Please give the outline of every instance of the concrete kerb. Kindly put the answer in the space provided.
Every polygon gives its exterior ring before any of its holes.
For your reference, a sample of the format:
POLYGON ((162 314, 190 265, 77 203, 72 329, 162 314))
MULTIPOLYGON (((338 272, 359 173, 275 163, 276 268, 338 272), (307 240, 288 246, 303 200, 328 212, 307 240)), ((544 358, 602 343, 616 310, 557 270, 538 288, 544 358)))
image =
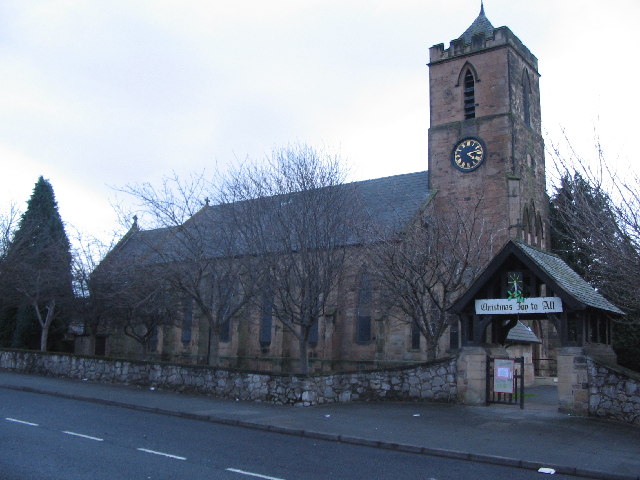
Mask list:
POLYGON ((552 468, 559 474, 584 477, 602 480, 640 480, 640 475, 631 475, 585 469, 563 465, 556 465, 493 455, 477 454, 468 452, 378 441, 357 437, 331 434, 263 424, 209 415, 203 415, 151 407, 91 397, 37 389, 23 386, 0 385, 0 388, 54 396, 64 398, 152 413, 245 428, 303 437, 395 451, 483 463, 537 471, 541 467, 552 468))

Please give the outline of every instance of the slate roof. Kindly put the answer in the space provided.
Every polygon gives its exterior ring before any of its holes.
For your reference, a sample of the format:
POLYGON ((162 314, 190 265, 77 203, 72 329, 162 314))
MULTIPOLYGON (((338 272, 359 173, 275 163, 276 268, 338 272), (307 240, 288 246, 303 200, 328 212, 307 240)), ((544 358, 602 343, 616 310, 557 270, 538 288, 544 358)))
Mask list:
POLYGON ((520 321, 518 321, 516 325, 509 331, 506 339, 510 342, 515 343, 542 343, 542 342, 529 327, 520 321))
POLYGON ((479 33, 484 33, 486 38, 492 38, 493 36, 494 27, 486 16, 484 10, 483 2, 481 4, 481 8, 480 12, 478 16, 471 25, 459 38, 464 39, 465 44, 471 44, 473 36, 479 33))
POLYGON ((357 182, 353 183, 356 189, 357 194, 361 196, 367 214, 374 220, 375 224, 395 232, 403 228, 416 214, 429 198, 428 186, 428 171, 417 172, 357 182))
POLYGON ((515 242, 524 253, 550 276, 566 292, 585 305, 619 314, 624 314, 621 310, 607 300, 560 258, 556 255, 543 251, 520 242, 515 242))
POLYGON ((517 240, 510 240, 491 261, 470 287, 454 304, 450 310, 455 313, 460 313, 473 301, 474 297, 507 260, 512 255, 517 258, 540 279, 551 288, 556 295, 562 298, 564 302, 569 302, 573 308, 580 309, 590 307, 610 312, 615 314, 624 315, 622 311, 607 300, 558 256, 549 252, 543 251, 517 240))
MULTIPOLYGON (((130 260, 139 259, 152 263, 161 260, 161 256, 167 259, 167 252, 176 251, 176 257, 180 257, 179 249, 184 248, 182 240, 189 234, 188 229, 200 229, 196 238, 204 238, 208 243, 205 248, 214 257, 221 257, 253 253, 251 246, 242 244, 242 235, 234 235, 229 229, 233 227, 232 219, 248 205, 245 201, 233 204, 205 206, 180 227, 162 228, 150 230, 140 230, 135 224, 108 256, 112 256, 117 252, 130 260), (229 232, 234 242, 231 246, 228 240, 220 239, 221 232, 229 232)), ((381 233, 397 233, 408 224, 429 199, 428 184, 428 171, 418 172, 362 181, 327 188, 338 188, 351 189, 365 214, 376 228, 375 232, 366 230, 354 232, 352 236, 344 240, 344 244, 354 245, 371 241, 381 233)), ((264 201, 267 207, 263 210, 266 222, 271 209, 288 207, 295 208, 297 194, 291 194, 288 198, 280 197, 268 197, 257 201, 264 201)))

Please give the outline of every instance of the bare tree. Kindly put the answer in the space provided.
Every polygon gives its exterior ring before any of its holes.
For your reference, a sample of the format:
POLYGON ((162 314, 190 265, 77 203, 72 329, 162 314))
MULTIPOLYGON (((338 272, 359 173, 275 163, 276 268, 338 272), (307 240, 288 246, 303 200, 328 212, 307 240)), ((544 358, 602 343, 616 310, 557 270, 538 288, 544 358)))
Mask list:
POLYGON ((640 296, 636 284, 640 274, 640 177, 632 172, 625 172, 623 177, 609 167, 600 144, 596 142, 595 161, 586 161, 572 148, 562 150, 556 147, 552 153, 557 169, 557 186, 551 204, 554 250, 568 260, 576 270, 628 313, 640 313, 640 296))
POLYGON ((172 327, 177 324, 179 298, 164 277, 161 266, 132 264, 111 259, 110 263, 100 266, 91 279, 92 300, 96 303, 95 313, 99 315, 103 322, 108 322, 110 328, 121 329, 123 333, 133 339, 139 344, 141 358, 146 359, 151 340, 163 326, 172 327))
POLYGON ((640 370, 640 295, 637 284, 640 273, 640 176, 632 171, 625 171, 622 176, 611 168, 597 138, 593 158, 585 159, 571 147, 571 143, 567 140, 564 148, 554 147, 551 154, 556 166, 556 188, 551 200, 552 240, 552 249, 627 314, 624 318, 615 318, 613 342, 620 363, 635 370, 640 370))
POLYGON ((351 185, 344 184, 345 172, 339 157, 317 151, 306 145, 297 145, 276 150, 261 164, 245 165, 232 174, 227 183, 223 200, 230 208, 247 253, 259 259, 261 276, 268 285, 273 298, 272 308, 274 316, 298 339, 300 370, 304 375, 308 373, 308 346, 311 333, 318 320, 327 310, 345 267, 349 247, 355 240, 358 227, 358 203, 356 193, 351 185))
POLYGON ((14 232, 17 227, 21 213, 15 204, 11 203, 7 211, 1 214, 0 215, 0 261, 4 260, 13 236, 14 232))
POLYGON ((126 187, 124 191, 137 199, 145 215, 153 221, 155 229, 142 232, 135 224, 128 243, 115 250, 120 255, 128 255, 131 261, 162 265, 162 274, 176 292, 193 302, 198 312, 206 321, 209 327, 207 350, 207 363, 216 367, 219 363, 219 347, 223 331, 229 329, 232 321, 250 300, 254 283, 250 280, 255 272, 251 265, 252 257, 239 255, 234 227, 224 206, 210 206, 208 198, 214 189, 201 173, 184 180, 176 176, 165 178, 161 188, 156 188, 150 184, 126 187), (136 250, 132 245, 143 246, 136 250))
POLYGON ((438 354, 437 348, 440 338, 451 324, 452 319, 447 312, 454 302, 469 286, 489 258, 491 237, 479 219, 478 211, 482 201, 478 201, 472 208, 463 212, 452 207, 449 215, 436 217, 423 212, 399 234, 384 236, 372 247, 374 264, 384 301, 391 312, 397 312, 402 320, 407 319, 419 329, 427 344, 427 359, 435 359, 438 354))
POLYGON ((114 240, 108 244, 97 238, 85 234, 72 228, 72 260, 71 269, 75 302, 73 319, 70 326, 71 331, 91 336, 95 342, 96 335, 107 328, 106 306, 101 303, 101 299, 97 292, 92 296, 92 277, 101 261, 115 245, 114 240))
MULTIPOLYGON (((14 291, 9 278, 5 275, 0 275, 0 346, 10 346, 15 329, 16 323, 15 315, 17 314, 14 299, 14 291)), ((6 268, 7 253, 21 214, 16 205, 12 203, 7 210, 0 215, 0 272, 6 268)))

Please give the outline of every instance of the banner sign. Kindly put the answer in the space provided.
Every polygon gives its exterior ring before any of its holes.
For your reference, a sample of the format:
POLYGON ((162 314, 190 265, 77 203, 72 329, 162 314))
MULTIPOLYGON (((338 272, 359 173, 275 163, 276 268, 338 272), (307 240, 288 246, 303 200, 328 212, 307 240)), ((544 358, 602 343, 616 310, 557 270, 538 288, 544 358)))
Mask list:
POLYGON ((503 393, 514 394, 514 384, 513 380, 515 365, 514 359, 494 359, 494 393, 503 393))
POLYGON ((524 298, 520 303, 515 299, 479 299, 475 300, 475 314, 517 314, 540 313, 557 313, 563 311, 562 300, 558 297, 536 297, 532 298, 524 298))

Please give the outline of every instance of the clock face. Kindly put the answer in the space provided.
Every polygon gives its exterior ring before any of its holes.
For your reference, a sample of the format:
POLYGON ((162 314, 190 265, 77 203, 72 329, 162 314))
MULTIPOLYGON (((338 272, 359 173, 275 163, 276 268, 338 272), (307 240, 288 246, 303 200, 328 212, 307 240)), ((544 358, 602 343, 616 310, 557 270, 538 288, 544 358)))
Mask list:
POLYGON ((452 161, 454 166, 460 170, 467 172, 475 170, 481 165, 485 158, 486 154, 486 150, 483 142, 479 139, 471 137, 460 140, 452 151, 452 161))

